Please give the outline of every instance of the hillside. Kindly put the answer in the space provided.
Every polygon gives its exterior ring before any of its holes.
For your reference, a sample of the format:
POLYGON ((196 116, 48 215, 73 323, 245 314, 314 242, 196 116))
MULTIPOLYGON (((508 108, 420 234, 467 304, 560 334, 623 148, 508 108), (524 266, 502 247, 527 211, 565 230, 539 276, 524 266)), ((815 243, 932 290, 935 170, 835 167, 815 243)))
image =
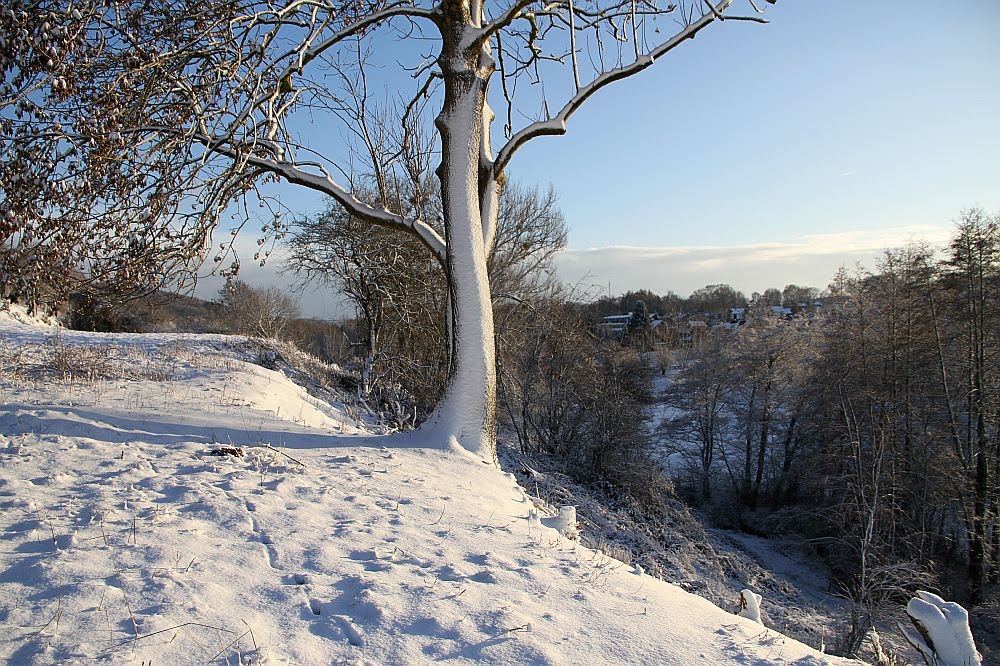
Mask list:
POLYGON ((424 663, 434 661, 509 663, 846 664, 623 564, 560 534, 554 508, 542 507, 540 521, 533 518, 535 502, 512 476, 454 450, 388 447, 349 406, 316 399, 281 373, 251 362, 263 359, 240 339, 222 336, 89 334, 42 327, 5 318, 0 324, 0 572, 0 659, 10 663, 71 663, 125 659, 140 663, 424 663), (212 455, 224 448, 241 448, 243 455, 212 455))

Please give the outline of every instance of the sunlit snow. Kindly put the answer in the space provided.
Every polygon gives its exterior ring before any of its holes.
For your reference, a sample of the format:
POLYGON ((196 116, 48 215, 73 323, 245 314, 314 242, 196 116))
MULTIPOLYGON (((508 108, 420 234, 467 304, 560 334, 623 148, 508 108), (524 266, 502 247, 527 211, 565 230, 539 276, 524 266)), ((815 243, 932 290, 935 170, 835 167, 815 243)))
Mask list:
POLYGON ((164 664, 334 664, 416 664, 436 661, 559 664, 852 664, 829 656, 580 545, 572 536, 572 510, 542 506, 499 469, 434 442, 385 449, 356 410, 314 398, 280 372, 252 364, 239 338, 216 336, 86 334, 45 327, 0 312, 0 661, 17 664, 88 663, 96 660, 164 664), (90 359, 98 370, 81 377, 79 361, 90 359))

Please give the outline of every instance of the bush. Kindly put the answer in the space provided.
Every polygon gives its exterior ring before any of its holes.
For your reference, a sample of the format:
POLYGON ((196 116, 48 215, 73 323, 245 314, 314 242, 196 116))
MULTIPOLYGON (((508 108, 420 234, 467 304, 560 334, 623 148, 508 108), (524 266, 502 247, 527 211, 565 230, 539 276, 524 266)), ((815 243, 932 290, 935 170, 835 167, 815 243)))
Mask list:
POLYGON ((593 335, 571 304, 555 300, 536 308, 512 307, 497 317, 505 322, 500 348, 499 373, 501 415, 516 437, 522 453, 545 453, 561 459, 568 473, 580 480, 604 478, 627 482, 631 471, 649 468, 645 456, 648 440, 645 424, 647 407, 651 401, 650 369, 639 354, 616 343, 593 335))

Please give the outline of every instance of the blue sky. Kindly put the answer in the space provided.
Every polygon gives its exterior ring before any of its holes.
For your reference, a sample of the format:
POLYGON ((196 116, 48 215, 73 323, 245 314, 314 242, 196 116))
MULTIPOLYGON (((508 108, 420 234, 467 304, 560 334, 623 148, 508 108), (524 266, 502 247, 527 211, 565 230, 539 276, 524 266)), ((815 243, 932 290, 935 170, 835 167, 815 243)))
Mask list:
MULTIPOLYGON (((557 262, 563 278, 617 293, 638 288, 685 294, 705 284, 725 281, 748 293, 793 282, 824 288, 838 266, 860 261, 871 266, 880 249, 915 239, 943 242, 961 210, 975 205, 1000 212, 1000 3, 994 0, 939 2, 781 0, 768 10, 769 26, 734 22, 716 24, 639 75, 603 90, 571 119, 567 136, 540 139, 521 150, 508 169, 510 176, 526 184, 554 184, 570 229, 569 250, 557 262)), ((330 315, 334 299, 324 295, 321 302, 304 301, 307 312, 330 315)))
POLYGON ((511 164, 511 172, 521 180, 553 182, 571 228, 569 244, 573 250, 590 250, 561 265, 570 278, 581 276, 578 264, 588 267, 598 285, 611 280, 614 293, 641 286, 685 293, 707 282, 727 281, 748 292, 798 281, 822 287, 842 261, 869 260, 884 245, 922 237, 933 242, 947 236, 952 220, 967 206, 1000 210, 1000 2, 825 2, 798 0, 769 8, 770 25, 718 24, 641 75, 606 91, 572 119, 568 136, 534 143, 511 164), (753 256, 761 244, 788 244, 789 255, 772 266, 773 257, 719 272, 717 280, 688 262, 707 256, 753 256), (636 276, 629 269, 629 257, 651 264, 650 248, 663 248, 662 283, 640 285, 635 279, 656 280, 656 272, 648 265, 636 276), (642 251, 594 251, 611 246, 643 247, 642 251), (802 261, 793 260, 795 247, 802 247, 802 261))

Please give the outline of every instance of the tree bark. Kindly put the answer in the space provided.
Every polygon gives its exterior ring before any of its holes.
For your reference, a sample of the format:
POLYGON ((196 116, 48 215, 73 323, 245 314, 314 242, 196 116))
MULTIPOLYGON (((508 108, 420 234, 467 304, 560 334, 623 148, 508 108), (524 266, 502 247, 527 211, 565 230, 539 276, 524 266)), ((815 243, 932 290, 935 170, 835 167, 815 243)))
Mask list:
POLYGON ((492 61, 482 58, 482 49, 470 46, 471 24, 467 15, 463 24, 455 15, 468 10, 454 2, 445 10, 449 14, 443 21, 443 49, 439 61, 444 72, 445 92, 443 107, 435 122, 441 136, 442 160, 437 172, 441 184, 446 243, 446 263, 450 301, 450 373, 444 395, 430 417, 420 428, 420 432, 449 438, 448 443, 460 446, 486 461, 495 462, 496 420, 496 378, 493 310, 487 270, 487 258, 484 229, 495 225, 496 219, 483 222, 482 214, 497 215, 497 206, 480 206, 481 165, 485 142, 484 111, 488 81, 493 70, 492 61))

